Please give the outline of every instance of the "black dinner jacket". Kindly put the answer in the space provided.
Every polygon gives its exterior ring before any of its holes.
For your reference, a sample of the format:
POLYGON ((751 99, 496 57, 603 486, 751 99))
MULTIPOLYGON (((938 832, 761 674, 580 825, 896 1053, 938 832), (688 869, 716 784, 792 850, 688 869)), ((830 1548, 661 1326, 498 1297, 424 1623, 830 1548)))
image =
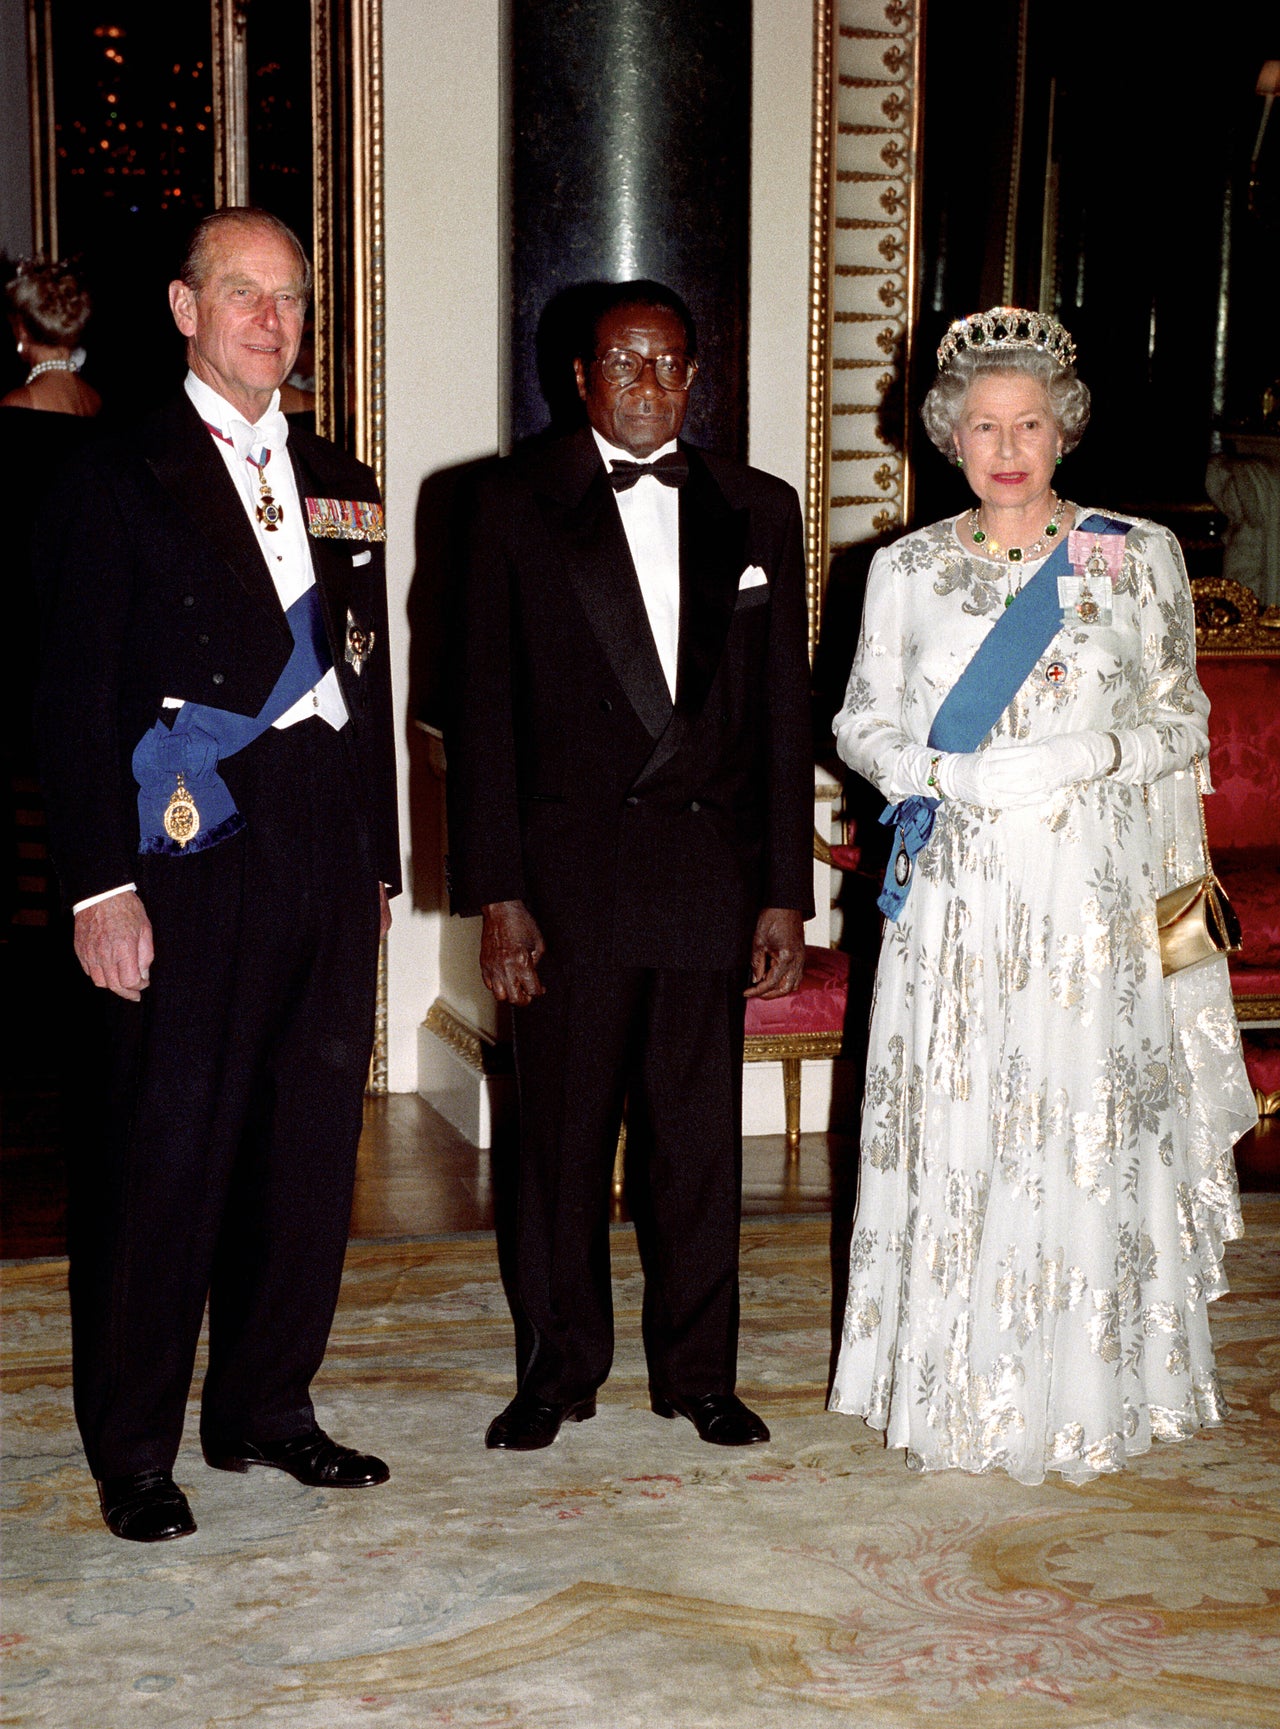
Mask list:
MULTIPOLYGON (((259 545, 213 440, 184 391, 132 432, 89 448, 56 482, 36 536, 37 575, 42 587, 43 645, 36 711, 53 855, 68 905, 135 879, 138 842, 137 790, 130 764, 135 745, 160 716, 166 696, 251 714, 259 712, 291 653, 292 639, 259 545)), ((341 731, 373 872, 396 893, 400 880, 383 544, 309 538, 328 642, 351 719, 341 731), (349 612, 360 629, 374 632, 373 648, 358 678, 344 658, 349 612)), ((300 497, 378 500, 373 472, 328 442, 292 426, 287 447, 300 497)), ((270 811, 244 812, 248 821, 270 821, 270 811)))
POLYGON ((514 454, 480 479, 472 507, 457 645, 457 690, 448 742, 450 876, 454 911, 473 914, 489 901, 524 899, 551 947, 634 966, 732 968, 744 964, 756 915, 766 904, 812 912, 812 769, 803 550, 798 500, 792 487, 762 472, 682 444, 691 469, 680 497, 680 626, 675 703, 663 676, 614 496, 589 429, 514 454), (766 579, 742 588, 742 576, 754 565, 766 579))

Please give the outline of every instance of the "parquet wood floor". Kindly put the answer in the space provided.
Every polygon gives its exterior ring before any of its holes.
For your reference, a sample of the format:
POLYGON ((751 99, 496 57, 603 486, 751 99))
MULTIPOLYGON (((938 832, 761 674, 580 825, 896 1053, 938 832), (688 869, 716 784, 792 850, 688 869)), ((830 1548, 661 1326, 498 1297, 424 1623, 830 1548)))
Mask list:
MULTIPOLYGON (((414 1094, 366 1100, 351 1227, 352 1238, 379 1240, 490 1230, 494 1220, 494 1189, 515 1149, 508 1143, 483 1152, 469 1145, 430 1105, 414 1094)), ((0 1258, 13 1259, 64 1254, 67 1189, 65 1160, 57 1144, 57 1098, 46 1087, 28 1090, 11 1082, 6 1089, 3 1150, 0 1160, 0 1258)), ((818 1134, 803 1136, 799 1159, 788 1160, 782 1137, 753 1137, 744 1148, 743 1214, 751 1218, 782 1213, 826 1213, 846 1191, 852 1201, 855 1150, 849 1137, 818 1134)))

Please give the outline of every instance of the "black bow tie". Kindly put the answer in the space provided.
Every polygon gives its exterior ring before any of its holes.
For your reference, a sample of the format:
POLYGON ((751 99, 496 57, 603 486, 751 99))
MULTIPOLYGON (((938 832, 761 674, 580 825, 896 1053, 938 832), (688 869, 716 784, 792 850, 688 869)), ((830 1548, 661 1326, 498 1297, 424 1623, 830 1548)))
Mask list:
POLYGON ((623 460, 614 460, 608 474, 609 481, 615 491, 623 491, 631 488, 644 476, 652 476, 665 485, 680 488, 688 477, 689 467, 686 457, 677 452, 671 452, 650 463, 642 463, 623 460))

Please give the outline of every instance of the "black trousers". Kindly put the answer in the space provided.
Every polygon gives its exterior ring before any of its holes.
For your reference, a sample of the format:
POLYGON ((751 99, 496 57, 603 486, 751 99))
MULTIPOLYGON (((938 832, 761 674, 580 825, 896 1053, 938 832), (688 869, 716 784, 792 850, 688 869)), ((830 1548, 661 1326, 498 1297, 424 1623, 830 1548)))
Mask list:
POLYGON ((513 1014, 521 1129, 514 1219, 503 1257, 505 1279, 515 1321, 519 1386, 555 1404, 589 1396, 606 1378, 612 1361, 613 1325, 608 1235, 610 1183, 624 1101, 628 1112, 627 1181, 645 1277, 642 1329, 651 1385, 664 1393, 731 1392, 736 1379, 741 1158, 742 975, 735 973, 627 969, 559 962, 549 955, 539 968, 547 994, 513 1014))
POLYGON ((138 859, 138 886, 156 936, 151 982, 137 1006, 87 986, 106 1061, 106 1109, 84 1125, 73 1169, 70 1246, 75 1406, 90 1469, 97 1478, 171 1466, 177 1454, 206 1298, 209 1306, 209 1358, 200 1418, 204 1431, 274 1441, 301 1432, 314 1420, 308 1387, 322 1360, 337 1298, 348 1228, 363 1092, 371 1048, 378 937, 378 891, 361 838, 345 741, 320 720, 262 737, 225 765, 224 775, 248 824, 246 831, 205 852, 181 858, 138 859))

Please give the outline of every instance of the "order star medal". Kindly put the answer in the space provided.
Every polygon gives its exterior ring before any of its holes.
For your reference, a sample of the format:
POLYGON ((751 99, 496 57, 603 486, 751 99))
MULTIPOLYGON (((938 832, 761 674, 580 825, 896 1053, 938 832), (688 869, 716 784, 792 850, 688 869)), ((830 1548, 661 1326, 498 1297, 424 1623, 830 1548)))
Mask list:
POLYGON ((371 653, 376 633, 362 630, 356 623, 352 612, 348 608, 345 652, 344 658, 358 677, 361 673, 363 665, 371 653))
POLYGON ((163 827, 167 836, 183 848, 193 839, 200 829, 200 816, 192 795, 186 787, 184 775, 179 771, 175 789, 170 798, 163 817, 163 827))

